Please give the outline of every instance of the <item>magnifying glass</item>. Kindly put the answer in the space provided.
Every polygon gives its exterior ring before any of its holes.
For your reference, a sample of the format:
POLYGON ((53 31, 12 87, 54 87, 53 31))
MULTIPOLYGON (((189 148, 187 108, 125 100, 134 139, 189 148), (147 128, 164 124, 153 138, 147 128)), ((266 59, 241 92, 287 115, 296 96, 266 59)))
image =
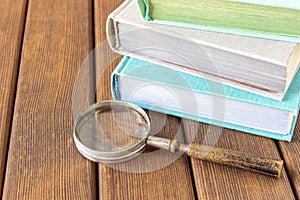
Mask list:
POLYGON ((191 157, 216 163, 228 165, 276 177, 280 177, 283 165, 283 160, 272 158, 266 158, 251 154, 219 148, 204 145, 194 144, 181 144, 176 140, 163 138, 149 135, 150 131, 150 121, 145 111, 141 108, 131 103, 122 101, 103 101, 92 105, 78 115, 75 121, 74 130, 74 140, 77 148, 83 156, 93 161, 101 163, 118 163, 127 161, 133 159, 141 153, 147 145, 158 148, 168 150, 173 153, 178 152, 184 153, 191 157))

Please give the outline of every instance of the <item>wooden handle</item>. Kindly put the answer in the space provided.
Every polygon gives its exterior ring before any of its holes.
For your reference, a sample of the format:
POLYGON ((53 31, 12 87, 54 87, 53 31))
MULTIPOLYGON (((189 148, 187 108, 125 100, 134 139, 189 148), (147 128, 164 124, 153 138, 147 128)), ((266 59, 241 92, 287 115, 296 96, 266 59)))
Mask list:
POLYGON ((283 161, 279 159, 271 158, 266 158, 251 154, 246 153, 213 147, 203 145, 191 144, 189 145, 185 145, 181 147, 183 152, 192 157, 221 164, 224 164, 244 169, 272 176, 279 178, 282 170, 283 165, 283 161))
POLYGON ((249 154, 242 152, 235 151, 208 146, 193 144, 187 145, 181 144, 176 140, 172 140, 153 136, 149 136, 147 140, 147 144, 154 147, 168 150, 174 153, 179 151, 187 154, 188 156, 216 163, 223 164, 248 170, 272 176, 279 178, 283 167, 283 161, 279 159, 271 158, 265 158, 257 155, 249 154))

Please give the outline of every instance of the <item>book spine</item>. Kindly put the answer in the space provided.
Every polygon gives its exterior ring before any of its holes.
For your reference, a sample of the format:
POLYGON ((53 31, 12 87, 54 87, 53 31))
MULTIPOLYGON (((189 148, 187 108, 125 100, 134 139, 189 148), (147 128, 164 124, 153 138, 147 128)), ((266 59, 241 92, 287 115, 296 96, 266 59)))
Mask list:
POLYGON ((112 73, 111 76, 111 91, 112 95, 115 100, 121 100, 121 98, 119 92, 119 76, 122 70, 126 65, 130 58, 131 57, 125 56, 118 65, 112 73))
POLYGON ((115 53, 116 51, 116 50, 119 46, 120 42, 119 44, 118 29, 118 23, 119 22, 115 21, 115 17, 126 7, 133 1, 131 0, 126 0, 115 10, 111 13, 109 15, 107 18, 106 23, 106 30, 107 40, 110 47, 115 53))
POLYGON ((140 9, 140 11, 143 17, 146 21, 150 21, 151 20, 150 13, 150 4, 148 0, 138 0, 138 4, 140 9))
POLYGON ((115 100, 120 100, 120 96, 118 90, 119 92, 118 87, 118 74, 114 74, 114 72, 111 76, 111 91, 112 95, 115 100))

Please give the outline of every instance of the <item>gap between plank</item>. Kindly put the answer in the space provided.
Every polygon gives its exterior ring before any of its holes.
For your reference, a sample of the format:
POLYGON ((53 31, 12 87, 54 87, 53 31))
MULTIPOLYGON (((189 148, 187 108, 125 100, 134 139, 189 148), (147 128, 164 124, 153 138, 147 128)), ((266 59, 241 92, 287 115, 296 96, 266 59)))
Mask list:
POLYGON ((14 84, 13 85, 12 84, 14 93, 13 95, 13 99, 11 107, 11 113, 12 113, 9 120, 10 122, 8 133, 7 143, 7 147, 5 157, 4 168, 3 181, 0 190, 1 197, 0 199, 2 199, 3 191, 5 183, 7 167, 8 156, 10 147, 11 131, 12 131, 13 119, 15 107, 15 103, 16 99, 17 89, 19 77, 19 72, 21 61, 23 49, 24 39, 25 31, 26 27, 27 17, 28 10, 29 0, 27 0, 25 3, 25 9, 23 23, 23 28, 21 33, 20 46, 20 50, 16 72, 14 84))
POLYGON ((290 172, 287 167, 286 162, 284 159, 283 153, 280 147, 279 142, 280 141, 276 141, 274 140, 276 146, 278 150, 280 157, 284 162, 284 168, 286 172, 289 183, 290 183, 291 189, 295 197, 295 198, 299 200, 300 198, 300 197, 297 196, 297 194, 295 186, 291 178, 291 176, 290 172))
MULTIPOLYGON (((96 101, 96 90, 97 86, 96 73, 96 55, 95 51, 96 45, 96 38, 95 21, 95 0, 91 0, 91 7, 92 11, 91 12, 92 18, 91 16, 92 23, 92 50, 94 55, 93 58, 94 58, 93 61, 93 84, 92 84, 94 88, 92 88, 92 91, 95 91, 95 95, 94 93, 93 98, 91 101, 95 103, 96 101)), ((100 196, 99 191, 99 167, 97 163, 95 163, 95 174, 96 190, 96 196, 98 200, 100 196)))
MULTIPOLYGON (((193 158, 188 157, 190 156, 183 155, 181 156, 186 156, 187 158, 188 165, 190 173, 190 176, 192 184, 193 191, 195 199, 199 199, 198 196, 195 182, 194 177, 195 177, 194 174, 192 165, 191 160, 193 158)), ((187 140, 184 125, 185 127, 184 123, 184 119, 183 118, 179 118, 179 119, 181 122, 181 129, 183 136, 183 137, 185 144, 187 144, 187 140)))

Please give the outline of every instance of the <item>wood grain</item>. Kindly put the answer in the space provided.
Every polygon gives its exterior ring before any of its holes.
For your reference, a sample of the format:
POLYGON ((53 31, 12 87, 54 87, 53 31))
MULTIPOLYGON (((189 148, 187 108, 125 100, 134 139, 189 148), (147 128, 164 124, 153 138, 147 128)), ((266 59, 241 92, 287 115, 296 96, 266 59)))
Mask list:
POLYGON ((294 192, 298 199, 300 199, 300 118, 298 118, 298 119, 292 140, 290 141, 292 142, 286 142, 280 141, 279 144, 280 149, 282 153, 283 159, 284 157, 286 169, 289 175, 290 181, 294 189, 294 192))
MULTIPOLYGON (((153 199, 194 199, 194 195, 189 167, 186 156, 177 157, 182 154, 174 154, 165 150, 158 150, 149 147, 143 153, 133 160, 118 165, 108 166, 101 164, 99 166, 99 175, 100 199, 106 200, 107 199, 153 199)), ((163 116, 163 114, 156 113, 155 115, 156 120, 166 121, 163 128, 160 123, 153 123, 152 129, 152 133, 162 137, 179 139, 179 141, 183 141, 181 129, 179 122, 176 118, 163 116), (158 132, 157 130, 162 130, 158 132)))
POLYGON ((19 59, 21 51, 23 30, 25 21, 27 5, 27 0, 18 0, 13 3, 9 0, 1 1, 0 8, 1 17, 0 20, 0 47, 1 51, 0 56, 0 83, 1 87, 0 110, 0 175, 0 198, 2 194, 3 183, 5 171, 6 157, 9 139, 10 127, 12 120, 13 109, 14 103, 14 98, 17 80, 17 76, 19 65, 19 59))
MULTIPOLYGON (((115 166, 107 166, 99 164, 99 181, 100 199, 189 199, 194 199, 194 195, 191 177, 188 164, 186 157, 177 158, 177 156, 163 150, 159 151, 154 151, 156 149, 148 148, 145 153, 141 155, 137 158, 129 162, 115 166), (130 173, 134 171, 138 171, 141 173, 130 173), (168 166, 162 167, 164 162, 168 166)), ((105 25, 107 15, 124 1, 118 0, 114 1, 108 0, 101 1, 95 0, 95 23, 96 43, 98 47, 98 53, 96 57, 98 72, 103 72, 102 76, 97 78, 100 80, 97 88, 97 102, 106 99, 111 99, 110 84, 110 74, 120 59, 119 56, 111 52, 105 40, 105 25)), ((161 136, 171 138, 178 132, 177 136, 179 140, 183 140, 181 129, 178 119, 173 117, 166 117, 166 115, 151 112, 152 120, 152 135, 157 133, 161 136)))
POLYGON ((10 145, 7 164, 7 169, 3 193, 3 199, 93 199, 97 198, 96 186, 95 165, 83 158, 74 146, 72 135, 73 122, 72 115, 72 104, 71 99, 73 86, 77 72, 81 63, 92 47, 92 6, 91 1, 81 0, 65 1, 55 0, 51 1, 33 0, 29 1, 23 48, 20 67, 10 145))
MULTIPOLYGON (((191 159, 194 177, 197 193, 199 199, 281 199, 293 199, 295 198, 285 170, 283 169, 281 177, 279 179, 252 172, 202 161, 195 159, 191 159)), ((208 145, 214 145, 218 147, 260 155, 266 157, 280 158, 275 142, 273 140, 248 134, 218 127, 195 122, 188 120, 184 120, 184 130, 189 142, 193 141, 196 143, 208 145)))

